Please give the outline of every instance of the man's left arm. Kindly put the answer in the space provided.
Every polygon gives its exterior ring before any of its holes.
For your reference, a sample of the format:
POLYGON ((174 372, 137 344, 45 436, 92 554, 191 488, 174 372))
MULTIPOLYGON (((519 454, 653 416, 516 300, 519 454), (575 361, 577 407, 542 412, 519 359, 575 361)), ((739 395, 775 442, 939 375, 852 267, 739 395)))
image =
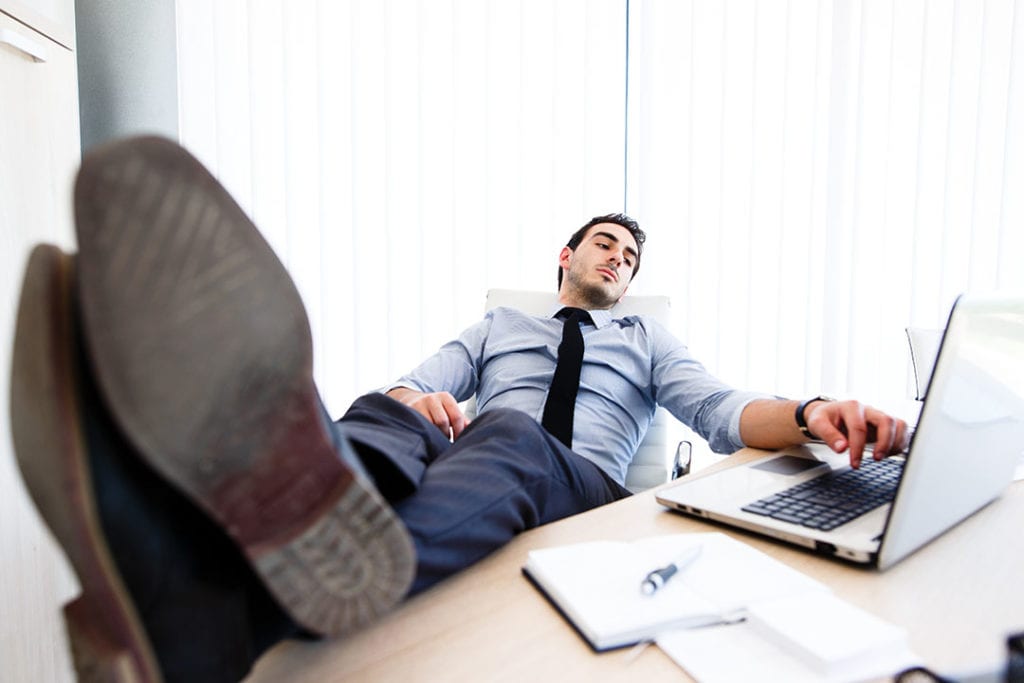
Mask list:
MULTIPOLYGON (((849 450, 850 466, 859 467, 866 444, 874 443, 874 459, 879 460, 889 455, 903 451, 907 445, 909 434, 905 421, 854 400, 837 401, 815 400, 803 406, 803 418, 808 431, 815 437, 824 442, 837 454, 849 450)), ((742 439, 748 446, 772 450, 806 443, 812 440, 798 426, 796 412, 800 405, 799 401, 762 399, 753 401, 746 406, 740 416, 740 433, 742 439)))

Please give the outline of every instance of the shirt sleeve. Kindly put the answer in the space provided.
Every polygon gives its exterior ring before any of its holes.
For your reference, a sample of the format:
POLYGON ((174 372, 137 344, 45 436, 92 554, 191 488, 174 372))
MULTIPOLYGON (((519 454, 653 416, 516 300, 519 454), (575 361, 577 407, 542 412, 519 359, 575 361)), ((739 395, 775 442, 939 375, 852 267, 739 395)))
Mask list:
POLYGON ((384 394, 395 388, 402 387, 426 393, 449 392, 459 402, 469 399, 477 390, 484 347, 490 331, 493 315, 489 312, 484 319, 462 332, 458 338, 445 344, 433 355, 429 357, 413 370, 381 390, 384 394))
POLYGON ((767 394, 737 390, 710 374, 703 365, 692 356, 687 347, 666 329, 654 321, 647 320, 652 347, 652 372, 655 401, 707 440, 712 450, 719 453, 731 453, 745 446, 740 436, 740 417, 744 408, 753 400, 775 397, 767 394))

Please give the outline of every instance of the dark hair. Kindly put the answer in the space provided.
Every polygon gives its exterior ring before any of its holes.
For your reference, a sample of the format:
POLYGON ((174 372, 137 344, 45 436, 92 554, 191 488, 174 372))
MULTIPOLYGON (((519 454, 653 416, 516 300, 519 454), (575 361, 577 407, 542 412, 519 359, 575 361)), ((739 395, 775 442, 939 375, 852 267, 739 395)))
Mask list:
MULTIPOLYGON (((636 243, 637 249, 636 262, 633 268, 631 280, 639 270, 641 257, 646 236, 645 232, 640 228, 637 221, 622 213, 612 213, 606 215, 594 217, 572 235, 566 245, 574 251, 579 245, 590 228, 601 223, 610 223, 619 225, 629 231, 636 243)), ((563 279, 563 269, 559 266, 557 280, 559 290, 563 279)))

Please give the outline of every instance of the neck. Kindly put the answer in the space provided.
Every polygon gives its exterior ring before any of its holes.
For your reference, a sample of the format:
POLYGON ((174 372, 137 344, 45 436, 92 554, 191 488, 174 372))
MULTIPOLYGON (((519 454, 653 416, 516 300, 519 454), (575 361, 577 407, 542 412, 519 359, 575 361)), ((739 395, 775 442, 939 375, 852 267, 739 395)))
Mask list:
POLYGON ((585 296, 585 293, 567 291, 563 288, 559 293, 559 301, 562 305, 581 309, 589 311, 596 310, 609 310, 616 302, 607 303, 605 302, 595 302, 592 298, 585 296))

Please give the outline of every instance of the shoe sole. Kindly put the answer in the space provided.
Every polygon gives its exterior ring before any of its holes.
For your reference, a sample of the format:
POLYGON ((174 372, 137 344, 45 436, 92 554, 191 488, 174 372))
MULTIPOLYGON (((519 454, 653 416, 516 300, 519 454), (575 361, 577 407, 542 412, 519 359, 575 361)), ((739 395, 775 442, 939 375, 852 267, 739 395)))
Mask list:
POLYGON ((19 470, 37 507, 74 568, 83 592, 64 607, 64 617, 79 682, 148 683, 162 680, 153 650, 113 559, 100 522, 80 418, 78 375, 72 341, 74 324, 70 292, 73 268, 69 257, 56 247, 40 245, 30 255, 21 293, 13 353, 11 384, 11 415, 12 433, 19 470))
POLYGON ((301 299, 289 275, 241 209, 200 163, 173 142, 158 138, 137 138, 100 148, 84 159, 75 187, 76 226, 80 248, 78 279, 84 334, 101 390, 119 426, 149 464, 218 522, 237 543, 280 604, 305 628, 323 634, 345 634, 388 610, 407 593, 415 568, 415 552, 405 527, 372 486, 342 463, 326 430, 312 376, 312 337, 301 299))

